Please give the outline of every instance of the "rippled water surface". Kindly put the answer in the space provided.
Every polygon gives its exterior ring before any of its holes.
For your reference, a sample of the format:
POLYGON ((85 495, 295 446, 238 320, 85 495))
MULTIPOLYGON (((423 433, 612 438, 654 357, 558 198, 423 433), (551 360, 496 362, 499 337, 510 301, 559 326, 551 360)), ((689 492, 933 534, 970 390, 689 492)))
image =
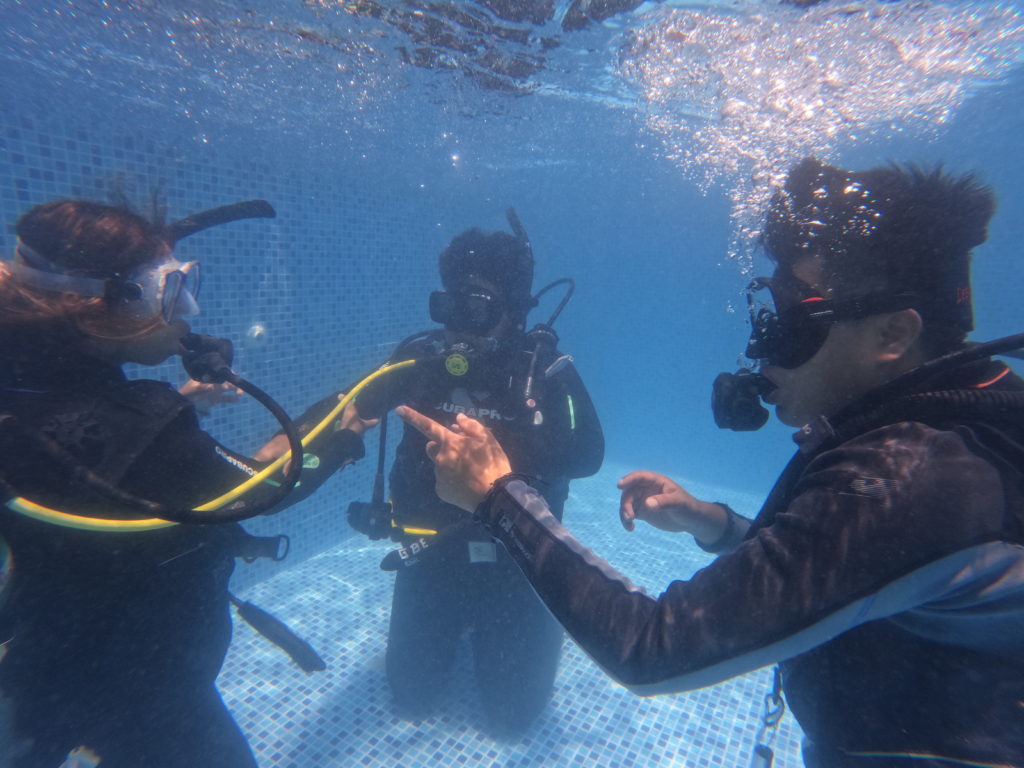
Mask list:
MULTIPOLYGON (((755 227, 755 212, 792 162, 807 153, 830 157, 847 148, 907 135, 933 141, 974 93, 1004 82, 1020 60, 1024 34, 1019 7, 1010 3, 917 2, 711 3, 481 0, 477 2, 378 2, 374 0, 295 0, 291 2, 24 2, 8 7, 0 48, 7 72, 46 81, 50 87, 19 95, 39 109, 52 109, 57 93, 74 90, 74 101, 152 109, 202 143, 237 125, 347 153, 383 144, 450 149, 450 162, 460 163, 457 132, 472 133, 471 122, 519 121, 543 116, 559 139, 583 103, 628 115, 651 152, 672 163, 703 189, 719 185, 729 194, 740 229, 755 227)), ((525 142, 496 142, 487 148, 484 167, 515 163, 553 166, 578 160, 558 141, 545 148, 533 138, 525 142)), ((575 125, 584 140, 587 126, 575 125)))

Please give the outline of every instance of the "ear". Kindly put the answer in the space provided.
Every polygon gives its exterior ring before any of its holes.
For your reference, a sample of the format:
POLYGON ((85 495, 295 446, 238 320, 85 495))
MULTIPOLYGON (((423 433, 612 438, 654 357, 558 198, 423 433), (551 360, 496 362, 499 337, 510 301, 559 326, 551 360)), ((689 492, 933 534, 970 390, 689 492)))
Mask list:
POLYGON ((882 363, 892 363, 906 358, 917 352, 923 324, 920 314, 915 309, 906 309, 901 311, 876 315, 877 360, 882 363))

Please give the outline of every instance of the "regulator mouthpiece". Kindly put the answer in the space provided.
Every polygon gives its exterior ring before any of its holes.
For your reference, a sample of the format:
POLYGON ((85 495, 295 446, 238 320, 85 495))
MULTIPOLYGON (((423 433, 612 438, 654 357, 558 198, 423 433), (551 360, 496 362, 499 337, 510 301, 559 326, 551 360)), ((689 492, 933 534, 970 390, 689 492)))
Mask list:
POLYGON ((197 381, 207 383, 219 383, 230 380, 233 374, 231 368, 233 357, 233 346, 231 340, 193 333, 188 333, 180 340, 183 348, 182 358, 183 366, 191 378, 197 381))
POLYGON ((713 385, 712 400, 712 410, 716 425, 720 428, 738 431, 755 431, 763 427, 769 417, 769 412, 761 403, 761 397, 769 393, 775 388, 771 381, 762 375, 745 369, 733 373, 722 373, 717 376, 713 385))

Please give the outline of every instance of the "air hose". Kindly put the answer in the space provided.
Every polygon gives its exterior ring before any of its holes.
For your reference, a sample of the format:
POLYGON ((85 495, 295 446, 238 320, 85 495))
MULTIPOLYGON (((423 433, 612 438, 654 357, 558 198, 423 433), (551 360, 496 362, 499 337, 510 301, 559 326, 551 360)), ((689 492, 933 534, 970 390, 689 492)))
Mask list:
MULTIPOLYGON (((238 499, 268 478, 323 433, 353 399, 368 385, 378 378, 396 370, 415 365, 414 359, 381 367, 356 384, 318 424, 287 453, 235 488, 191 510, 172 510, 155 503, 134 497, 111 485, 75 462, 58 454, 62 449, 55 445, 41 446, 63 465, 70 460, 76 479, 108 498, 135 509, 149 510, 161 516, 146 519, 126 520, 80 516, 47 507, 20 496, 7 484, 0 480, 0 493, 6 497, 5 505, 14 512, 46 523, 87 531, 130 533, 154 530, 182 523, 215 523, 236 522, 259 514, 280 501, 292 487, 301 469, 301 460, 292 461, 290 469, 269 504, 252 505, 234 504, 238 499)), ((275 415, 287 432, 293 428, 284 411, 257 387, 233 374, 228 380, 257 399, 275 415)))

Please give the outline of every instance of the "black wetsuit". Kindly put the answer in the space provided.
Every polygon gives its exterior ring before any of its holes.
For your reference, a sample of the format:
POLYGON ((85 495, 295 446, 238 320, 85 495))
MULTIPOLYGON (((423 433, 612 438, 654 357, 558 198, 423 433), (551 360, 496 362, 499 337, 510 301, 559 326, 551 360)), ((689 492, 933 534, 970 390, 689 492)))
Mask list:
MULTIPOLYGON (((469 629, 473 653, 473 669, 487 726, 497 735, 518 735, 535 719, 550 697, 562 640, 561 631, 506 554, 479 525, 467 522, 465 514, 436 497, 434 469, 424 450, 425 440, 419 432, 406 426, 389 479, 396 526, 440 531, 437 541, 415 566, 399 568, 394 591, 387 654, 387 675, 400 712, 411 719, 430 714, 450 677, 460 638, 469 629)), ((561 354, 544 347, 535 366, 534 408, 522 397, 533 345, 524 337, 511 348, 480 358, 470 356, 468 373, 452 376, 436 357, 442 343, 437 335, 399 357, 435 360, 402 372, 391 381, 390 405, 404 403, 448 426, 461 411, 477 419, 494 432, 516 470, 531 474, 555 515, 561 517, 570 479, 595 474, 603 460, 604 440, 596 412, 579 375, 571 363, 545 379, 543 373, 561 354)), ((402 537, 408 543, 415 534, 402 537)))
POLYGON ((814 768, 948 768, 953 765, 1024 766, 1024 382, 995 361, 961 369, 910 395, 804 430, 802 446, 752 524, 733 513, 717 559, 686 582, 675 582, 656 600, 635 587, 575 541, 526 482, 510 478, 500 482, 476 513, 509 552, 572 637, 615 679, 644 695, 696 689, 775 662, 782 662, 785 695, 808 737, 804 762, 814 768))
MULTIPOLYGON (((13 579, 0 612, 7 652, 0 664, 0 689, 14 706, 16 737, 11 764, 19 768, 57 768, 71 749, 84 745, 100 755, 102 768, 242 768, 256 765, 248 746, 214 685, 232 635, 227 585, 244 532, 240 525, 182 525, 139 533, 100 533, 50 525, 0 507, 0 532, 14 556, 13 579)), ((153 380, 127 381, 119 368, 85 357, 17 353, 8 346, 0 348, 0 412, 16 415, 20 427, 2 432, 0 475, 26 498, 60 509, 109 514, 109 503, 82 488, 66 485, 68 471, 33 451, 18 429, 38 429, 107 480, 136 495, 174 506, 194 506, 235 487, 262 466, 223 448, 199 428, 192 405, 167 385, 153 380)), ((306 496, 347 460, 362 455, 361 439, 344 430, 322 444, 320 468, 303 474, 301 490, 284 503, 306 496)), ((260 488, 246 498, 257 500, 260 488)))

